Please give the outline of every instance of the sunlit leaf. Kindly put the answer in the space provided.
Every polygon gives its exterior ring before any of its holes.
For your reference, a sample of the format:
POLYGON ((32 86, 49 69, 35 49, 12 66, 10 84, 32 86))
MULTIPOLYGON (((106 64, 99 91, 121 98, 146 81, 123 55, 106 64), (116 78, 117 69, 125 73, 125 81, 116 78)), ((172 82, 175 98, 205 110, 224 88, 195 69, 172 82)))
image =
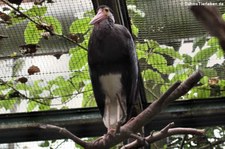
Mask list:
POLYGON ((85 50, 81 49, 74 49, 73 52, 69 52, 71 53, 71 57, 69 63, 69 69, 72 70, 79 70, 85 66, 86 64, 87 66, 87 52, 85 50))
POLYGON ((154 71, 150 69, 146 70, 145 69, 142 73, 142 75, 144 79, 144 81, 149 81, 150 80, 156 83, 163 83, 164 81, 159 73, 154 71))
POLYGON ((223 58, 225 54, 224 53, 223 49, 219 48, 218 49, 217 53, 216 51, 216 56, 219 58, 223 58))
POLYGON ((33 22, 29 22, 26 27, 25 31, 24 32, 25 43, 28 44, 36 44, 40 41, 41 37, 42 39, 41 32, 44 32, 39 30, 38 30, 36 26, 33 22))
POLYGON ((40 7, 36 5, 33 5, 33 7, 27 11, 23 13, 29 16, 30 17, 35 17, 40 16, 38 17, 43 16, 45 15, 47 11, 47 7, 45 6, 40 7))
POLYGON ((59 34, 57 35, 62 35, 62 26, 58 19, 54 17, 50 16, 46 16, 44 17, 43 18, 43 22, 47 23, 49 25, 53 26, 53 29, 54 33, 59 34))
POLYGON ((82 107, 95 107, 96 105, 96 104, 94 96, 92 89, 92 87, 91 83, 90 83, 86 85, 84 89, 83 98, 82 103, 82 107))
POLYGON ((205 76, 211 77, 215 77, 218 76, 217 73, 218 72, 214 69, 210 68, 205 68, 201 69, 201 70, 205 76))
POLYGON ((131 29, 133 34, 137 37, 138 37, 139 30, 132 22, 131 29))
POLYGON ((192 60, 195 62, 201 62, 205 60, 208 60, 211 56, 217 52, 217 49, 212 47, 208 47, 208 48, 203 49, 198 52, 193 58, 192 60))
POLYGON ((4 110, 9 110, 14 108, 15 105, 18 101, 18 99, 12 99, 11 97, 11 100, 1 100, 0 103, 0 107, 6 109, 4 110))
POLYGON ((137 55, 138 59, 145 58, 147 57, 147 55, 144 51, 140 50, 137 50, 137 55))
POLYGON ((49 141, 45 141, 41 143, 38 145, 41 147, 49 147, 50 145, 49 141))
POLYGON ((27 111, 30 112, 34 110, 34 107, 35 109, 38 105, 38 103, 34 101, 30 101, 28 102, 27 111))
POLYGON ((179 59, 182 59, 182 57, 179 52, 175 51, 174 48, 170 47, 162 48, 163 47, 158 47, 154 49, 153 52, 154 52, 167 55, 171 57, 177 59, 175 58, 179 59))
POLYGON ((192 61, 192 57, 191 56, 187 54, 184 54, 182 55, 184 63, 191 63, 192 61))
POLYGON ((75 20, 71 25, 69 29, 70 31, 70 33, 85 33, 91 26, 89 24, 91 20, 91 18, 86 17, 88 18, 79 19, 75 20))
POLYGON ((207 45, 214 47, 217 46, 219 46, 219 42, 218 38, 214 37, 212 37, 208 40, 207 45))
POLYGON ((166 66, 167 64, 167 60, 163 56, 159 54, 151 53, 148 58, 147 61, 148 64, 152 65, 152 67, 157 68, 155 69, 162 67, 162 65, 166 66))
POLYGON ((200 80, 200 83, 204 84, 208 84, 209 77, 205 76, 200 80))
POLYGON ((139 43, 139 41, 136 45, 137 52, 138 51, 143 51, 143 52, 148 50, 148 48, 149 48, 147 43, 139 43))

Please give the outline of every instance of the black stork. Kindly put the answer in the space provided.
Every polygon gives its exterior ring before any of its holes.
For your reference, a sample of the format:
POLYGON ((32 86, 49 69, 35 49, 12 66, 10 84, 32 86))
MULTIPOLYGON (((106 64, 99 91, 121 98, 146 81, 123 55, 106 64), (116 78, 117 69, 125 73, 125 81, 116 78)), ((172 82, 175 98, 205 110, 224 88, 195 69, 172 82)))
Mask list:
MULTIPOLYGON (((145 98, 140 100, 141 89, 144 86, 140 86, 141 80, 136 53, 134 42, 132 37, 130 33, 127 28, 121 25, 115 23, 114 17, 111 10, 108 6, 103 5, 99 7, 96 16, 91 20, 90 24, 94 25, 92 33, 89 40, 88 51, 88 62, 89 66, 90 74, 93 90, 97 105, 103 118, 104 125, 110 130, 116 129, 119 123, 123 124, 132 117, 137 115, 138 111, 142 110, 142 103, 145 102, 145 98)), ((143 92, 142 91, 142 96, 145 96, 143 92)))

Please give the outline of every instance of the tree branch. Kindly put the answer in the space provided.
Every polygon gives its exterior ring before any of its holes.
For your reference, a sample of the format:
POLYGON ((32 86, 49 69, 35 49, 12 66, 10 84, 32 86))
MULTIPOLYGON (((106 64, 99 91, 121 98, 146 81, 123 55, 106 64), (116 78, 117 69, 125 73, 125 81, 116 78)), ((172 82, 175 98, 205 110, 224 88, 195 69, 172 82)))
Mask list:
MULTIPOLYGON (((165 94, 160 97, 160 99, 155 101, 136 117, 129 121, 120 128, 120 133, 119 135, 114 133, 115 132, 109 132, 102 138, 100 138, 92 142, 87 143, 83 144, 86 149, 98 148, 100 149, 105 148, 109 148, 116 145, 124 140, 129 138, 131 133, 136 133, 138 129, 147 124, 154 117, 164 108, 171 102, 175 100, 181 96, 187 93, 202 77, 202 73, 199 71, 197 71, 188 78, 187 80, 180 84, 180 82, 174 84, 165 94)), ((150 136, 147 138, 148 142, 154 142, 154 141, 167 136, 180 133, 190 133, 199 135, 203 135, 203 131, 190 128, 170 128, 173 126, 173 122, 159 132, 154 135, 150 136)), ((67 137, 71 138, 70 133, 67 137)), ((67 136, 66 133, 65 136, 67 136)))
MULTIPOLYGON (((146 137, 145 138, 145 139, 149 144, 155 142, 172 135, 185 134, 199 135, 203 135, 204 134, 204 130, 195 129, 191 128, 170 128, 174 126, 174 123, 173 122, 169 124, 160 131, 152 134, 146 137)), ((122 148, 120 149, 128 149, 137 148, 143 146, 143 144, 141 144, 136 140, 131 143, 126 145, 122 148)))
POLYGON ((202 135, 205 131, 189 128, 170 128, 174 126, 174 122, 169 124, 160 131, 153 134, 144 138, 141 138, 134 134, 142 127, 148 123, 164 108, 171 102, 175 100, 186 93, 200 80, 202 76, 201 72, 198 71, 191 75, 188 79, 182 83, 179 82, 174 84, 168 91, 157 100, 151 104, 142 112, 140 114, 129 121, 120 128, 119 134, 115 134, 115 132, 111 131, 106 134, 98 139, 92 142, 87 142, 83 141, 79 138, 64 128, 52 125, 44 124, 34 124, 24 126, 27 128, 31 127, 34 128, 39 128, 43 129, 47 131, 53 131, 57 133, 62 134, 66 137, 71 139, 75 142, 82 146, 86 149, 92 149, 94 148, 103 149, 112 147, 125 140, 131 137, 138 139, 124 147, 142 146, 148 143, 145 142, 151 143, 174 134, 189 134, 202 135))
POLYGON ((76 136, 66 129, 64 128, 53 125, 47 124, 40 124, 36 126, 47 131, 51 131, 58 132, 60 134, 65 135, 63 136, 67 137, 80 145, 84 147, 88 146, 87 145, 87 143, 79 138, 79 137, 76 136))

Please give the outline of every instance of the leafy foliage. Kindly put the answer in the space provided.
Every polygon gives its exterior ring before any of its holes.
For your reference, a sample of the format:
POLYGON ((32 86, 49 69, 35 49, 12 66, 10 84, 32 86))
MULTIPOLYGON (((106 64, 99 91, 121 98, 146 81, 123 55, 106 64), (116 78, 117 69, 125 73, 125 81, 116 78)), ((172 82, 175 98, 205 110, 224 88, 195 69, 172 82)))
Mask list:
POLYGON ((43 31, 37 29, 36 25, 32 22, 29 22, 27 25, 27 26, 24 32, 25 43, 28 44, 35 44, 39 43, 40 39, 42 38, 41 34, 43 31))

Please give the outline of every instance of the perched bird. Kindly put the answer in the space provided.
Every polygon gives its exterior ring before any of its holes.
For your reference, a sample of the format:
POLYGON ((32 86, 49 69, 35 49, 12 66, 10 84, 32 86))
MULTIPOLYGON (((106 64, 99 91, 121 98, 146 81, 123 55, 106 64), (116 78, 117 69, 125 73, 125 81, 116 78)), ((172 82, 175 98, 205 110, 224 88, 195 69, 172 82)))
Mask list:
POLYGON ((90 24, 94 25, 92 33, 89 40, 88 51, 88 61, 90 73, 91 80, 94 94, 98 107, 103 118, 103 121, 108 130, 109 131, 117 128, 118 123, 123 124, 131 118, 137 115, 142 109, 142 103, 146 101, 145 95, 143 90, 143 86, 138 65, 134 42, 130 33, 127 28, 121 25, 115 23, 114 17, 111 10, 108 6, 103 5, 98 8, 96 16, 91 20, 90 24))

